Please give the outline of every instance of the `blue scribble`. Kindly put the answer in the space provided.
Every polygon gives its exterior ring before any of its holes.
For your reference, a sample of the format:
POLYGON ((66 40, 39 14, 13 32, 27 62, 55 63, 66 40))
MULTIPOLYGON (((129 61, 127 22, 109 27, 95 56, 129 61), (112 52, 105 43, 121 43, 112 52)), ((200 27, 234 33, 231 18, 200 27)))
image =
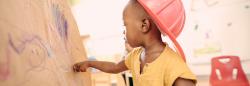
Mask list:
POLYGON ((54 18, 56 26, 56 27, 58 31, 58 32, 62 38, 66 38, 67 40, 68 34, 68 24, 67 20, 66 20, 64 15, 63 14, 60 10, 58 6, 59 5, 53 5, 52 8, 52 12, 55 19, 54 18))
POLYGON ((50 45, 45 45, 46 49, 47 49, 48 57, 52 57, 53 53, 52 49, 51 49, 50 45))

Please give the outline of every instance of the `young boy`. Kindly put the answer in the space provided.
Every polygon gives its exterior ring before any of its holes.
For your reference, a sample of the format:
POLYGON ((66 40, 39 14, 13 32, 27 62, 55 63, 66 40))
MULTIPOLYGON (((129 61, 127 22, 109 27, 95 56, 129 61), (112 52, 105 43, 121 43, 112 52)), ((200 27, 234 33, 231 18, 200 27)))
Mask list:
POLYGON ((73 70, 77 72, 85 72, 88 67, 96 68, 104 72, 111 73, 118 73, 127 70, 131 71, 133 77, 133 81, 135 86, 195 86, 196 79, 193 73, 189 69, 185 63, 182 59, 180 55, 173 51, 169 46, 162 42, 161 35, 160 31, 140 4, 135 0, 130 0, 124 10, 123 15, 124 24, 126 28, 126 32, 125 33, 127 41, 131 46, 131 47, 136 48, 128 54, 126 59, 122 61, 117 64, 111 62, 97 61, 86 61, 78 63, 73 66, 73 70))

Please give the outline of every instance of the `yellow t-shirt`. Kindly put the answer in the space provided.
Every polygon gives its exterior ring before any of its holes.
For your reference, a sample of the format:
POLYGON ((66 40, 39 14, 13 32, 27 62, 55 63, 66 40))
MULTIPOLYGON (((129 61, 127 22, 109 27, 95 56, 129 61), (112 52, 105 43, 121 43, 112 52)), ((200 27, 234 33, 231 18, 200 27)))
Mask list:
POLYGON ((133 79, 134 86, 172 86, 175 80, 179 77, 186 79, 190 79, 196 81, 196 77, 195 76, 190 70, 186 64, 178 54, 170 48, 171 47, 166 46, 163 52, 160 56, 153 61, 153 62, 145 64, 144 68, 143 69, 142 74, 140 74, 140 55, 142 51, 142 48, 137 48, 133 50, 133 51, 129 53, 125 61, 125 63, 128 69, 131 71, 133 79))

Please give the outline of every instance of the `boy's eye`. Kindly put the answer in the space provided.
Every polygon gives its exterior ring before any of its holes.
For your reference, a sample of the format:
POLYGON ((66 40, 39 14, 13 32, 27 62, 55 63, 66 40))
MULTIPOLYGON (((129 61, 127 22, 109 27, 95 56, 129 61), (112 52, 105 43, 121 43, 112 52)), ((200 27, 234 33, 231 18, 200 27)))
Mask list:
POLYGON ((123 26, 126 26, 126 24, 127 23, 123 22, 123 26))

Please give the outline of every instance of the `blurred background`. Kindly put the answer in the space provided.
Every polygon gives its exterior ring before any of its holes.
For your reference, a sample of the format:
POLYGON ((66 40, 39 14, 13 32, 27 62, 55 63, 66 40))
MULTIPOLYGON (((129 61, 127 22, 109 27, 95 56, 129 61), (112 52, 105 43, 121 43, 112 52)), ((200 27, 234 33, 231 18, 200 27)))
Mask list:
MULTIPOLYGON (((248 69, 250 66, 250 0, 182 0, 185 7, 186 15, 186 22, 183 30, 180 35, 177 39, 182 47, 187 58, 187 63, 193 72, 197 75, 198 81, 198 86, 209 86, 209 80, 211 73, 211 58, 219 56, 238 56, 240 59, 241 65, 249 81, 250 77, 250 70, 248 69)), ((125 50, 123 36, 123 30, 122 11, 128 0, 71 0, 71 8, 79 29, 82 38, 83 44, 86 48, 88 59, 93 60, 98 60, 115 62, 119 62, 124 54, 125 50)), ((94 69, 92 69, 92 80, 94 86, 125 86, 124 81, 121 74, 110 74, 104 73, 94 69)), ((167 37, 162 38, 171 45, 171 41, 168 41, 167 37)), ((129 73, 125 76, 130 77, 129 73)))

